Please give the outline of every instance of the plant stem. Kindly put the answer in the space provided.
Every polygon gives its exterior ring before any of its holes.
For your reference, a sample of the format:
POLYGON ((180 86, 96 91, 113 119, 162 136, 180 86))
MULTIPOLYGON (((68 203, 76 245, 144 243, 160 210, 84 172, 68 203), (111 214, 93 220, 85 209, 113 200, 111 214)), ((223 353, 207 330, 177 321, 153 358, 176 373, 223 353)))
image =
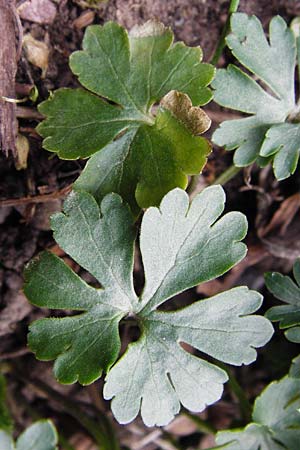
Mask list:
POLYGON ((218 361, 217 365, 224 370, 227 374, 229 379, 228 380, 228 384, 230 387, 232 391, 237 398, 239 402, 240 410, 242 418, 244 419, 247 424, 251 421, 252 410, 252 406, 245 394, 243 389, 238 382, 236 378, 233 374, 231 370, 228 369, 226 365, 218 361))
POLYGON ((216 179, 212 184, 212 185, 216 185, 219 184, 223 186, 233 178, 240 172, 242 168, 240 167, 236 167, 235 165, 231 165, 229 168, 218 177, 216 179))
POLYGON ((230 21, 231 15, 237 11, 239 4, 239 0, 231 0, 230 3, 228 12, 228 16, 224 27, 219 40, 218 44, 211 60, 211 64, 216 65, 222 53, 225 46, 226 46, 226 42, 225 40, 228 33, 228 31, 230 27, 230 21))
POLYGON ((206 421, 205 421, 198 416, 193 414, 188 411, 184 411, 183 413, 193 421, 196 425, 199 431, 205 434, 216 434, 216 430, 211 424, 206 421))
MULTIPOLYGON (((218 177, 215 180, 211 185, 217 185, 219 184, 223 186, 233 178, 240 172, 242 168, 231 165, 229 168, 218 177)), ((190 195, 195 192, 199 179, 199 175, 193 175, 189 184, 186 190, 189 195, 190 195)))
POLYGON ((190 182, 186 190, 188 194, 190 194, 194 192, 197 186, 200 174, 196 174, 196 175, 191 176, 190 182))

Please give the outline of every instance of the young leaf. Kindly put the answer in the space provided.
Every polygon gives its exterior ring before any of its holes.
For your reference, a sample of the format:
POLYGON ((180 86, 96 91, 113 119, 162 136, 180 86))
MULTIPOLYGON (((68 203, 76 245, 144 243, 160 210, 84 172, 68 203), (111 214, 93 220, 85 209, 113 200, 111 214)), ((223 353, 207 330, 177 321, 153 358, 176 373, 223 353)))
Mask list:
POLYGON ((211 93, 207 86, 215 75, 212 65, 201 63, 202 53, 200 47, 190 48, 181 43, 173 44, 173 33, 161 23, 151 21, 140 27, 135 27, 128 36, 124 28, 110 21, 103 26, 88 26, 83 42, 83 50, 72 54, 70 60, 71 69, 79 78, 80 83, 87 89, 60 89, 48 100, 40 105, 40 111, 48 118, 38 126, 38 131, 44 138, 44 147, 65 159, 85 158, 94 154, 77 183, 77 188, 89 191, 99 200, 112 191, 121 194, 135 212, 144 207, 159 203, 164 194, 175 187, 185 188, 187 184, 187 174, 195 174, 200 172, 210 151, 210 145, 207 140, 199 136, 209 125, 207 115, 194 105, 203 105, 211 99, 211 93), (173 107, 166 101, 158 107, 157 114, 153 115, 153 105, 160 102, 171 90, 177 92, 173 99, 173 107), (185 102, 180 102, 182 95, 178 91, 185 93, 185 102), (183 120, 183 116, 189 116, 189 121, 183 120))
POLYGON ((57 443, 58 445, 58 438, 56 430, 53 424, 50 420, 39 420, 29 427, 21 434, 17 440, 16 445, 16 450, 58 450, 57 443))
POLYGON ((300 405, 300 380, 286 377, 278 381, 270 384, 255 401, 252 418, 253 422, 243 429, 235 430, 222 431, 217 434, 216 442, 223 448, 227 450, 298 450, 300 437, 300 415, 299 411, 300 405))
MULTIPOLYGON (((234 164, 241 167, 246 166, 256 161, 263 166, 270 157, 273 161, 274 172, 277 179, 281 180, 290 176, 296 170, 300 149, 299 107, 295 103, 295 91, 296 41, 294 35, 281 17, 277 16, 271 20, 269 31, 269 43, 266 38, 260 21, 254 16, 250 17, 242 13, 237 13, 232 15, 231 24, 232 33, 227 37, 226 41, 233 54, 242 65, 256 76, 262 85, 255 81, 251 77, 234 65, 229 65, 227 69, 219 69, 212 85, 215 90, 214 99, 220 105, 252 115, 245 118, 223 122, 213 135, 213 140, 217 145, 224 146, 228 150, 236 149, 234 157, 234 164)), ((300 50, 300 39, 298 45, 300 50)))
POLYGON ((273 322, 280 321, 280 328, 288 330, 285 333, 288 340, 296 343, 300 343, 300 258, 294 263, 293 271, 295 282, 289 277, 275 272, 265 274, 265 280, 268 290, 277 298, 287 304, 285 305, 272 307, 267 311, 266 316, 273 322))
POLYGON ((1 450, 58 450, 57 443, 58 445, 58 438, 55 427, 50 420, 40 420, 29 427, 20 435, 15 444, 11 436, 5 431, 0 430, 0 438, 1 450))
POLYGON ((204 353, 230 364, 238 365, 251 363, 256 357, 255 348, 265 345, 274 331, 266 318, 249 315, 260 307, 263 298, 256 292, 240 287, 193 304, 177 311, 161 312, 156 309, 173 296, 200 283, 220 276, 242 259, 246 252, 246 246, 239 241, 245 237, 247 226, 245 217, 237 212, 231 212, 218 220, 224 209, 225 194, 220 185, 206 189, 196 196, 191 206, 186 192, 176 188, 165 196, 159 208, 149 208, 144 215, 141 227, 140 244, 146 281, 141 298, 137 298, 133 288, 132 269, 134 235, 129 211, 116 194, 107 195, 101 203, 101 214, 95 200, 86 192, 73 192, 66 202, 64 213, 54 216, 52 223, 56 241, 73 259, 97 278, 103 289, 90 287, 53 255, 45 253, 26 269, 25 293, 33 304, 49 308, 81 311, 81 314, 60 318, 41 319, 31 325, 29 343, 39 359, 56 359, 54 367, 55 375, 61 382, 68 383, 78 380, 82 383, 90 383, 99 377, 103 369, 108 373, 104 390, 105 398, 112 399, 112 411, 119 422, 126 423, 134 419, 140 410, 145 423, 150 426, 167 424, 179 410, 181 404, 193 411, 200 411, 220 398, 227 375, 223 370, 199 357, 194 356, 181 347, 180 343, 184 342, 204 353), (138 341, 131 344, 121 359, 111 368, 118 356, 120 342, 117 329, 120 318, 135 317, 142 333, 138 341))

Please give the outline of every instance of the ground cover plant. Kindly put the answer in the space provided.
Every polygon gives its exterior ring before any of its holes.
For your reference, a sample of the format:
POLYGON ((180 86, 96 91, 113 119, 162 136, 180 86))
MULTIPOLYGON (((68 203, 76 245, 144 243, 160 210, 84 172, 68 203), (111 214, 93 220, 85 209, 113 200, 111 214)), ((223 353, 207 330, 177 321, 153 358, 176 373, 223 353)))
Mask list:
MULTIPOLYGON (((128 28, 110 20, 84 27, 81 51, 78 44, 68 53, 72 83, 62 81, 49 93, 48 63, 42 69, 48 85, 27 86, 44 98, 37 108, 18 109, 18 114, 31 114, 39 123, 36 129, 18 124, 28 147, 33 139, 43 138, 45 161, 34 169, 41 174, 53 164, 62 179, 72 180, 51 194, 42 185, 40 194, 0 203, 4 208, 19 208, 26 224, 32 220, 41 232, 31 234, 32 247, 23 258, 22 235, 12 232, 13 240, 20 242, 21 250, 16 260, 2 252, 0 270, 11 270, 3 285, 15 290, 15 309, 20 316, 13 324, 4 324, 12 310, 0 310, 0 336, 16 328, 15 338, 22 341, 28 328, 27 347, 6 353, 0 348, 0 374, 4 372, 9 383, 7 395, 3 376, 0 380, 0 449, 34 450, 79 449, 179 449, 214 448, 256 450, 297 450, 300 437, 299 400, 299 266, 300 245, 298 248, 299 175, 297 168, 299 154, 298 65, 300 46, 297 23, 278 16, 270 18, 269 30, 257 17, 237 11, 240 2, 230 1, 226 23, 209 64, 203 61, 202 49, 176 40, 171 29, 156 19, 128 28), (232 159, 210 143, 210 125, 214 128, 211 142, 235 152, 232 159), (228 68, 215 68, 222 53, 228 68), (16 276, 25 264, 24 283, 16 276), (281 273, 293 268, 293 279, 281 273), (192 431, 176 434, 188 425, 192 431), (21 400, 16 407, 15 390, 21 400), (17 423, 13 428, 10 409, 17 423), (21 416, 31 417, 23 422, 21 416), (230 110, 238 111, 238 118, 230 110)), ((77 3, 74 11, 84 8, 81 20, 93 22, 100 9, 77 3)), ((31 163, 19 140, 17 170, 31 163)), ((3 103, 19 101, 2 94, 3 103)), ((35 184, 28 174, 27 187, 35 184)), ((36 102, 30 95, 21 101, 36 102)))

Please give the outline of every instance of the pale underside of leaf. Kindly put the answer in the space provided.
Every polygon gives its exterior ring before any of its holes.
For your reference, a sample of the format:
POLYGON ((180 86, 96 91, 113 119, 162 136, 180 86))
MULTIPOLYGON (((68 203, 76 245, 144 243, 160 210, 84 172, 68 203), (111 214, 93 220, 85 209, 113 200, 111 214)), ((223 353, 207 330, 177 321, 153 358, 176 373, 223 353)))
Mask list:
POLYGON ((217 401, 221 396, 227 376, 225 372, 217 367, 184 351, 179 344, 183 342, 217 359, 233 364, 248 364, 256 358, 254 347, 261 347, 273 334, 273 328, 262 317, 246 316, 258 309, 262 300, 258 293, 242 288, 237 288, 203 301, 199 301, 179 311, 164 313, 152 312, 143 319, 141 325, 144 334, 138 342, 130 345, 126 353, 107 375, 104 391, 105 398, 109 399, 113 397, 112 409, 117 420, 122 423, 128 423, 136 417, 140 408, 144 422, 149 426, 167 424, 179 410, 181 404, 191 411, 200 412, 208 405, 217 401))
POLYGON ((55 428, 53 424, 50 420, 39 420, 25 430, 20 436, 17 440, 16 445, 16 450, 57 450, 58 436, 55 428))
POLYGON ((199 411, 220 398, 227 376, 221 369, 189 353, 179 345, 184 342, 216 359, 236 365, 252 363, 256 356, 255 348, 262 346, 269 340, 273 332, 271 324, 264 317, 248 316, 260 307, 262 299, 259 294, 246 288, 237 288, 210 299, 197 302, 186 308, 170 313, 157 312, 157 307, 175 295, 202 282, 223 274, 244 257, 247 248, 239 241, 244 238, 247 228, 245 217, 239 213, 230 212, 218 220, 224 209, 225 192, 219 185, 204 189, 189 205, 188 195, 180 189, 175 189, 165 196, 159 208, 149 208, 144 215, 141 228, 140 245, 146 281, 145 288, 139 300, 135 294, 132 280, 134 231, 132 227, 132 217, 126 205, 114 193, 105 197, 100 207, 87 192, 74 192, 66 202, 64 212, 55 216, 52 221, 55 237, 62 249, 84 268, 96 277, 102 289, 89 286, 57 257, 46 252, 28 267, 26 273, 25 293, 33 304, 44 307, 79 311, 79 314, 63 318, 42 319, 32 324, 29 339, 30 345, 40 359, 55 359, 54 372, 62 383, 71 383, 77 380, 86 385, 97 379, 103 371, 108 372, 104 395, 112 399, 113 411, 119 421, 127 422, 133 419, 141 408, 143 419, 148 425, 165 424, 173 418, 182 404, 193 411, 199 411), (142 333, 138 341, 130 345, 122 358, 112 367, 118 356, 120 345, 118 323, 128 314, 136 316, 142 333))
POLYGON ((245 429, 238 430, 234 430, 222 431, 217 434, 216 443, 221 446, 220 448, 226 450, 286 450, 282 445, 274 441, 270 432, 267 427, 257 424, 252 423, 248 425, 245 429))
POLYGON ((230 450, 287 450, 298 450, 300 434, 300 416, 299 412, 300 402, 300 380, 286 377, 277 382, 274 382, 267 386, 260 396, 256 399, 252 416, 253 422, 243 429, 235 430, 222 431, 217 434, 217 444, 224 445, 222 448, 230 450))
POLYGON ((0 437, 1 449, 4 450, 16 450, 16 448, 13 440, 9 433, 0 429, 0 437))

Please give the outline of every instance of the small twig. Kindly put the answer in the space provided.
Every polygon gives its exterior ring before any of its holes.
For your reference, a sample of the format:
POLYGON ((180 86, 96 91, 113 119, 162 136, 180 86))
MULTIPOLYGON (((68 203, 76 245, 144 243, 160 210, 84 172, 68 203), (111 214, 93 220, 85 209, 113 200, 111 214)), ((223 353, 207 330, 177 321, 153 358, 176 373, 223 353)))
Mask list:
POLYGON ((57 199, 66 197, 70 192, 72 188, 72 184, 71 184, 59 190, 48 194, 47 194, 32 196, 25 197, 13 199, 0 200, 0 207, 25 205, 29 204, 44 203, 57 199))

